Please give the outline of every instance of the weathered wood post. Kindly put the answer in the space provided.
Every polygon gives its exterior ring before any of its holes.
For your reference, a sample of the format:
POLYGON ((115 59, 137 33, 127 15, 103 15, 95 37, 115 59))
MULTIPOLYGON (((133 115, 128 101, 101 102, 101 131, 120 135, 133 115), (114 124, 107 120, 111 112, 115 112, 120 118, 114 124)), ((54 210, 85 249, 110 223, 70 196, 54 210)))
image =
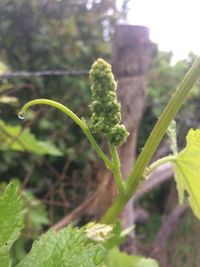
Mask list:
MULTIPOLYGON (((143 26, 125 25, 117 25, 115 33, 114 44, 113 69, 118 82, 118 97, 121 103, 122 109, 122 119, 130 134, 127 141, 120 149, 120 157, 122 165, 121 165, 123 177, 126 179, 132 168, 134 163, 138 129, 146 103, 146 76, 152 57, 154 45, 149 39, 149 29, 143 26)), ((134 221, 134 213, 131 200, 123 211, 122 220, 125 227, 132 225, 134 221)))

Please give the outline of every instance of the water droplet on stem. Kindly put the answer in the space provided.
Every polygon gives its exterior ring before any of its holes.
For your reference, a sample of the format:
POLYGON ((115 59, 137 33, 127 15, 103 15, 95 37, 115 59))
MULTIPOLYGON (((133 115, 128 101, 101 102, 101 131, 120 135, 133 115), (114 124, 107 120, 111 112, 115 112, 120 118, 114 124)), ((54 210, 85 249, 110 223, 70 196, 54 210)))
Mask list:
POLYGON ((18 117, 23 120, 24 119, 26 118, 26 112, 21 111, 18 113, 18 117))

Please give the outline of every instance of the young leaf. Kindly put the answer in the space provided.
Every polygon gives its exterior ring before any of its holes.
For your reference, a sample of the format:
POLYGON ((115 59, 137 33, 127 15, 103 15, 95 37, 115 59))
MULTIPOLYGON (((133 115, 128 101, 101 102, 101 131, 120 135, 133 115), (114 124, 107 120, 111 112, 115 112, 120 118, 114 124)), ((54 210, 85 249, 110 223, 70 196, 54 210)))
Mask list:
POLYGON ((125 242, 125 239, 126 233, 125 233, 127 229, 126 228, 123 232, 121 226, 121 225, 119 221, 117 221, 113 226, 112 234, 111 235, 104 245, 104 246, 107 250, 111 250, 114 247, 119 246, 125 242))
POLYGON ((20 199, 18 191, 19 191, 19 187, 17 183, 17 182, 12 181, 6 188, 3 194, 0 198, 0 266, 3 267, 7 267, 9 264, 9 253, 10 249, 15 241, 20 235, 21 230, 23 226, 23 219, 21 199, 20 199))
POLYGON ((106 256, 105 265, 107 267, 158 267, 158 263, 153 259, 148 258, 144 258, 139 256, 128 255, 127 253, 121 252, 120 252, 118 248, 113 248, 108 254, 107 258, 106 256))
POLYGON ((39 241, 35 241, 32 248, 30 253, 16 266, 19 267, 73 267, 77 266, 84 267, 94 267, 99 266, 105 257, 106 251, 104 247, 98 244, 94 244, 89 242, 84 228, 78 229, 68 225, 68 227, 58 232, 50 231, 45 234, 41 237, 39 241))
POLYGON ((188 134, 186 138, 187 143, 186 148, 179 153, 174 163, 175 175, 175 179, 177 184, 177 188, 179 197, 179 203, 183 205, 184 197, 184 193, 187 192, 188 196, 188 200, 191 207, 195 215, 200 219, 200 130, 195 130, 191 129, 188 134))
POLYGON ((104 242, 110 238, 113 230, 113 226, 109 225, 94 223, 95 222, 91 222, 87 224, 86 229, 86 234, 89 239, 94 241, 97 242, 104 242))

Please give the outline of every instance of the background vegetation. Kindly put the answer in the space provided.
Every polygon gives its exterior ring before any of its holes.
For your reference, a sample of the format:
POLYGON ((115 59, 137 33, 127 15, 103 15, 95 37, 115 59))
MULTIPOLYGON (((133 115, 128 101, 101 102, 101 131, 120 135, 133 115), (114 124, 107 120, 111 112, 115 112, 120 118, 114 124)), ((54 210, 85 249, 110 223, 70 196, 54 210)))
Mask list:
MULTIPOLYGON (((14 262, 23 257, 30 246, 31 241, 43 230, 57 222, 63 215, 72 210, 95 188, 96 157, 78 127, 64 116, 45 107, 34 109, 28 118, 22 122, 18 120, 17 115, 19 108, 29 100, 37 98, 49 98, 57 100, 71 108, 75 113, 86 118, 90 115, 88 105, 90 101, 90 89, 87 72, 95 59, 101 57, 111 61, 112 57, 112 37, 115 23, 124 16, 126 9, 126 0, 121 11, 117 9, 115 0, 81 0, 77 1, 23 0, 1 0, 0 5, 0 71, 17 71, 21 70, 30 71, 55 70, 84 71, 81 75, 67 76, 50 76, 2 77, 0 81, 0 151, 0 175, 1 189, 5 188, 5 183, 12 179, 18 179, 25 190, 23 194, 24 206, 26 217, 26 229, 13 250, 14 262)), ((148 104, 141 127, 138 142, 138 151, 140 151, 153 125, 172 92, 194 60, 195 55, 191 53, 188 58, 179 62, 175 66, 170 65, 172 53, 157 51, 153 61, 148 79, 148 104)), ((152 192, 143 200, 144 207, 154 211, 146 226, 138 228, 139 236, 151 243, 162 222, 162 219, 169 210, 168 200, 171 195, 171 182, 152 192)), ((199 107, 199 87, 198 84, 177 118, 179 133, 179 147, 184 146, 184 139, 188 128, 197 127, 200 120, 199 107)), ((180 231, 184 231, 175 239, 180 251, 180 262, 188 261, 187 252, 181 247, 183 233, 189 224, 193 226, 193 219, 188 215, 180 231)), ((181 265, 172 251, 168 251, 172 267, 181 265)), ((197 266, 195 262, 184 266, 197 266)), ((195 243, 191 239, 187 242, 195 243)), ((169 241, 174 244, 175 240, 169 241)))

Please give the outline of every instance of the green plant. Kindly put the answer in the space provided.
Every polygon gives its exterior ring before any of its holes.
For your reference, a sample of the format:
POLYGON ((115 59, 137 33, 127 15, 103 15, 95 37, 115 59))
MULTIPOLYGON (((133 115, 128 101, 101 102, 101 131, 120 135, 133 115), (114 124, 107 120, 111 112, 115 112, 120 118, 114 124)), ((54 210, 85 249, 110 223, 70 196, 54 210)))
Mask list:
MULTIPOLYGON (((125 128, 121 123, 120 106, 116 99, 115 91, 116 86, 110 65, 100 58, 93 65, 90 74, 90 78, 92 85, 92 101, 91 109, 93 113, 91 123, 87 123, 83 118, 81 119, 69 109, 60 103, 46 99, 39 99, 33 100, 24 105, 19 114, 20 119, 25 118, 27 110, 34 105, 50 105, 62 111, 70 117, 80 127, 99 156, 104 161, 107 168, 111 170, 115 179, 118 190, 118 194, 112 205, 105 214, 101 220, 101 225, 87 225, 79 229, 70 226, 57 233, 49 231, 41 237, 39 241, 35 241, 31 251, 17 266, 19 267, 28 266, 90 266, 124 266, 131 266, 135 267, 140 266, 158 266, 154 260, 147 259, 143 259, 121 253, 115 248, 113 248, 113 244, 119 244, 120 236, 119 232, 115 233, 115 224, 119 214, 137 189, 141 181, 160 165, 168 161, 173 163, 180 204, 184 202, 184 193, 187 192, 189 203, 195 215, 200 219, 200 201, 198 184, 199 166, 198 159, 200 156, 200 130, 190 130, 187 136, 187 144, 185 149, 178 153, 176 147, 176 130, 173 120, 187 96, 200 74, 200 58, 198 58, 188 72, 166 107, 159 119, 147 141, 132 170, 128 178, 124 183, 120 169, 120 161, 118 155, 117 147, 125 141, 128 134, 125 128), (172 150, 173 154, 159 160, 147 167, 156 149, 167 130, 172 142, 172 150), (104 133, 107 138, 110 150, 110 158, 105 154, 96 141, 93 132, 104 133)), ((13 242, 18 238, 20 230, 23 226, 20 199, 17 193, 18 187, 11 183, 6 189, 0 200, 0 218, 4 217, 0 222, 0 232, 2 232, 2 242, 0 242, 0 252, 2 256, 2 261, 1 266, 5 267, 9 266, 9 258, 8 253, 13 242), (16 213, 9 210, 4 214, 5 210, 5 198, 9 207, 15 206, 16 213), (6 226, 9 220, 19 222, 6 226), (14 202, 15 197, 18 201, 14 202)))

